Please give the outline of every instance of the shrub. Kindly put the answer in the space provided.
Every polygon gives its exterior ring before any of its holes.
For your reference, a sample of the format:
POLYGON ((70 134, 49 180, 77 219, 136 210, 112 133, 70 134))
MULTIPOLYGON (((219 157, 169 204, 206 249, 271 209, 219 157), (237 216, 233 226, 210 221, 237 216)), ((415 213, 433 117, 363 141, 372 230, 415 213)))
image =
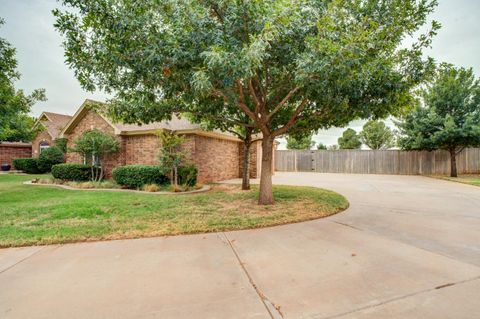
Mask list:
POLYGON ((194 164, 190 164, 188 165, 179 166, 178 169, 178 184, 183 185, 191 187, 196 185, 197 181, 198 170, 194 164))
POLYGON ((147 192, 158 192, 159 190, 159 186, 155 184, 147 184, 143 186, 143 190, 147 192))
POLYGON ((39 167, 37 158, 18 158, 20 159, 14 159, 12 164, 16 167, 15 168, 29 174, 38 174, 43 173, 43 172, 39 167))
POLYGON ((13 165, 15 168, 15 169, 19 170, 23 170, 24 166, 25 158, 15 158, 17 159, 13 159, 13 165))
POLYGON ((57 147, 49 147, 51 148, 44 149, 39 156, 38 161, 38 167, 41 172, 50 172, 52 168, 53 165, 59 164, 64 162, 64 153, 57 147))
POLYGON ((120 185, 130 188, 138 189, 142 188, 146 184, 153 184, 162 185, 168 183, 168 178, 164 175, 163 171, 159 166, 147 165, 130 165, 114 168, 112 175, 114 180, 120 185))
POLYGON ((58 138, 54 140, 55 147, 58 147, 64 154, 67 153, 67 145, 68 139, 66 138, 58 138))
MULTIPOLYGON (((81 164, 67 163, 65 164, 57 164, 52 167, 51 172, 53 177, 57 179, 72 181, 87 181, 92 179, 92 166, 81 164)), ((99 167, 94 167, 94 170, 99 170, 99 167)))

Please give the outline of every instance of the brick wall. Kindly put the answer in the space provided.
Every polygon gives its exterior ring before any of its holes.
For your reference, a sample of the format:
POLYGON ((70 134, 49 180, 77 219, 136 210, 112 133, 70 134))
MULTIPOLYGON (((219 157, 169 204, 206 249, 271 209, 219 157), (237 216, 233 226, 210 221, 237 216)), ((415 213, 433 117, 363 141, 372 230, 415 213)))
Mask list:
POLYGON ((195 135, 195 148, 194 159, 198 169, 198 180, 203 183, 235 178, 239 178, 239 158, 240 154, 239 149, 239 142, 195 135))
POLYGON ((32 156, 34 157, 38 157, 40 153, 40 143, 46 141, 44 142, 48 142, 50 146, 54 146, 54 142, 51 137, 47 132, 48 131, 44 130, 36 136, 34 140, 32 142, 32 156))
MULTIPOLYGON (((71 149, 75 145, 74 141, 85 132, 89 130, 96 129, 106 133, 114 134, 114 129, 100 116, 94 112, 88 111, 86 115, 82 118, 67 137, 67 147, 71 149)), ((105 172, 107 177, 110 177, 112 169, 117 166, 125 165, 125 141, 119 137, 121 151, 118 153, 107 156, 104 160, 105 172)), ((68 152, 66 158, 66 163, 83 163, 83 158, 79 153, 68 152)))
POLYGON ((151 134, 147 135, 139 135, 123 136, 125 157, 125 165, 141 164, 148 165, 153 165, 158 164, 159 150, 159 139, 156 135, 151 134))
POLYGON ((0 144, 0 164, 8 164, 12 165, 13 170, 13 159, 18 158, 28 158, 32 156, 32 145, 29 143, 16 143, 4 142, 0 144))

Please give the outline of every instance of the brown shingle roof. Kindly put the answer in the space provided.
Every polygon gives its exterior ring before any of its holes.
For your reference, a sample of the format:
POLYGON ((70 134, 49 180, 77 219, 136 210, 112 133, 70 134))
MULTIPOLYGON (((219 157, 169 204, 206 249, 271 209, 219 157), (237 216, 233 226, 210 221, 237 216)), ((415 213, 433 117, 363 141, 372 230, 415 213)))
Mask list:
POLYGON ((120 132, 133 132, 154 130, 163 129, 179 131, 180 130, 187 130, 200 129, 200 125, 192 123, 188 120, 184 118, 180 118, 174 115, 170 121, 155 122, 148 124, 138 125, 132 124, 112 123, 120 132))
MULTIPOLYGON (((50 136, 54 139, 58 137, 61 131, 66 125, 70 120, 72 116, 61 114, 49 112, 44 112, 41 114, 45 116, 47 120, 45 120, 41 121, 41 123, 46 129, 50 136)), ((43 117, 42 115, 41 118, 43 117)))

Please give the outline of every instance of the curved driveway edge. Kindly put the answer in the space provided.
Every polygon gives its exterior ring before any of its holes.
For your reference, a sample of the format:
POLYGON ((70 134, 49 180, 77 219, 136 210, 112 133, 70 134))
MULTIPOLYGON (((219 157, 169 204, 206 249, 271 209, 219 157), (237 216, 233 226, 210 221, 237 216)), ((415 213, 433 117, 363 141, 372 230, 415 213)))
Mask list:
POLYGON ((74 244, 61 246, 32 247, 0 250, 0 318, 106 318, 307 318, 478 318, 480 308, 480 188, 422 177, 409 176, 354 175, 303 173, 277 173, 273 182, 280 184, 315 186, 330 189, 345 195, 351 204, 347 211, 320 220, 261 229, 213 234, 74 244))

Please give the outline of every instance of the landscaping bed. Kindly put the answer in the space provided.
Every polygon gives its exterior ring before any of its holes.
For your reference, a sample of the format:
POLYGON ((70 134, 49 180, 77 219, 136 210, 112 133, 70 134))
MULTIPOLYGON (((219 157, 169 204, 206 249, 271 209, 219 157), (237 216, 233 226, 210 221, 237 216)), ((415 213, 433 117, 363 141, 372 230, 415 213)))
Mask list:
POLYGON ((153 196, 137 193, 100 191, 92 192, 66 190, 53 187, 31 187, 22 183, 36 178, 49 178, 49 176, 27 175, 9 175, 0 175, 0 247, 6 247, 131 238, 211 232, 263 227, 303 221, 324 217, 340 212, 348 207, 348 201, 342 196, 331 191, 310 187, 274 186, 275 206, 257 206, 258 190, 255 186, 251 191, 241 191, 239 185, 213 184, 210 192, 181 196, 153 196))

